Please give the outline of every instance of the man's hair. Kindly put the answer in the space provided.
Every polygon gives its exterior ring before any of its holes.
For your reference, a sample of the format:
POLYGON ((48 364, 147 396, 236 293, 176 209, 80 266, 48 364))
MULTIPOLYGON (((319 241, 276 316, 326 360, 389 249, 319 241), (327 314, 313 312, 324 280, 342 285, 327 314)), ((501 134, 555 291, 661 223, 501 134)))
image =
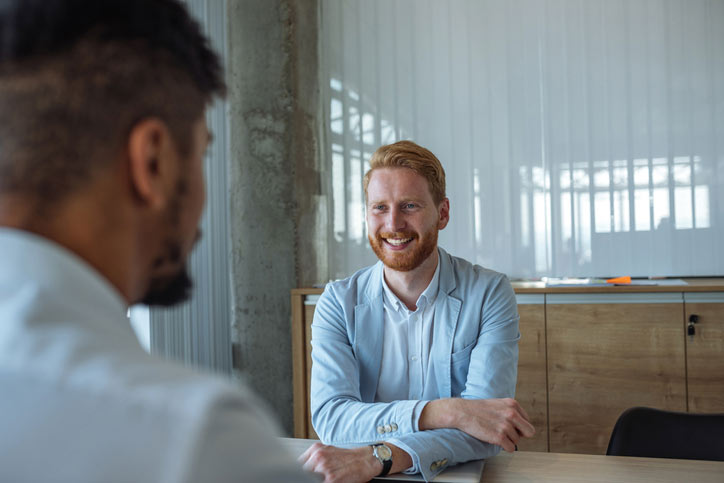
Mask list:
POLYGON ((134 125, 145 118, 156 117, 165 122, 181 155, 187 157, 191 147, 191 126, 203 113, 206 104, 216 95, 224 95, 225 89, 220 63, 199 26, 177 0, 0 0, 0 194, 17 194, 33 196, 41 203, 57 201, 80 187, 98 168, 106 168, 123 153, 128 136, 134 125))
POLYGON ((411 169, 427 180, 434 203, 439 204, 446 197, 445 172, 438 158, 429 150, 411 141, 406 140, 382 146, 375 151, 370 161, 370 168, 365 175, 363 181, 365 194, 366 194, 371 175, 374 170, 380 168, 394 168, 399 167, 411 169))

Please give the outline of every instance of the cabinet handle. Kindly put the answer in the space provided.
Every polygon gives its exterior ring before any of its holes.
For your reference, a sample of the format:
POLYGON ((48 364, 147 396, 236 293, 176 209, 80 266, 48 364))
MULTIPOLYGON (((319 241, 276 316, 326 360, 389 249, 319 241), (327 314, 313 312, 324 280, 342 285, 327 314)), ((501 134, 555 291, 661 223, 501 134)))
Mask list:
POLYGON ((695 314, 691 314, 689 318, 689 322, 693 324, 694 324, 698 323, 699 319, 699 316, 695 314))
POLYGON ((695 334, 695 326, 692 324, 694 323, 689 323, 687 327, 687 334, 690 336, 694 336, 695 334))

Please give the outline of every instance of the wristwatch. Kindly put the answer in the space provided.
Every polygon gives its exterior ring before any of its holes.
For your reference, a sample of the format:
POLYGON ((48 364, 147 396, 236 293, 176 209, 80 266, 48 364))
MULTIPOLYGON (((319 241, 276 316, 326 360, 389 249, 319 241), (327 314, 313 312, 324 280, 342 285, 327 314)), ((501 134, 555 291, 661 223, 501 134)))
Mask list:
POLYGON ((380 474, 376 476, 380 477, 384 476, 388 474, 392 466, 392 452, 390 448, 386 445, 382 443, 377 443, 369 445, 373 448, 373 453, 377 460, 382 464, 383 468, 380 474))

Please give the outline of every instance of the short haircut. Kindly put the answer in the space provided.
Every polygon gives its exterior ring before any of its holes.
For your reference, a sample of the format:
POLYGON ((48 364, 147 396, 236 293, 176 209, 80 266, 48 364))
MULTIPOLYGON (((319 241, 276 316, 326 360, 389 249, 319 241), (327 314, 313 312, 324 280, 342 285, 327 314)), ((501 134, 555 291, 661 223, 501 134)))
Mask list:
POLYGON ((177 0, 0 0, 0 194, 16 194, 35 197, 40 203, 57 201, 81 187, 97 169, 109 167, 122 153, 133 126, 143 119, 155 117, 165 122, 181 155, 187 157, 191 147, 191 128, 215 95, 224 95, 225 89, 221 65, 198 24, 177 0))
POLYGON ((382 146, 375 151, 370 161, 370 168, 365 175, 363 180, 365 195, 367 190, 371 175, 374 170, 380 168, 408 168, 422 176, 427 180, 433 200, 438 205, 446 196, 445 172, 438 158, 429 150, 411 141, 404 140, 391 144, 382 146))

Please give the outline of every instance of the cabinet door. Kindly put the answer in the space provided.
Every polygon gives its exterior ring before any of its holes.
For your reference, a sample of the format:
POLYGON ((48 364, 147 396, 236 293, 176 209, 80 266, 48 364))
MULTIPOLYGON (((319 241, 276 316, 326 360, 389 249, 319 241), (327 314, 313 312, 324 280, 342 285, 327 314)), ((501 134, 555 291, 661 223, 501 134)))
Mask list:
POLYGON ((687 360, 688 408, 690 412, 702 413, 713 412, 724 413, 724 293, 685 293, 685 326, 689 324, 690 316, 695 315, 698 320, 694 326, 695 333, 691 336, 686 336, 687 360))
POLYGON ((519 344, 518 376, 516 391, 516 399, 528 414, 536 430, 534 438, 521 440, 517 447, 522 451, 548 451, 548 427, 547 404, 546 369, 545 316, 544 294, 519 294, 517 296, 521 338, 519 344))
POLYGON ((549 294, 546 300, 550 445, 550 452, 604 454, 615 422, 625 409, 635 406, 646 406, 663 409, 686 411, 685 364, 685 349, 682 334, 683 298, 681 293, 643 293, 639 294, 549 294))

